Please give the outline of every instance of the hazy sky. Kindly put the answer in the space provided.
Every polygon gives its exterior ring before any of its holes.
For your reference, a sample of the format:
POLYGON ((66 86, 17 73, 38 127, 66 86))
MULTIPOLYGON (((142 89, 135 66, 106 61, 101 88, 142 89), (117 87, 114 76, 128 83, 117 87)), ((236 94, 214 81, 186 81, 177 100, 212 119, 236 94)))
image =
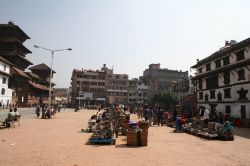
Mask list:
POLYGON ((160 63, 162 68, 175 69, 184 71, 189 70, 191 66, 195 64, 197 58, 201 59, 207 57, 224 45, 225 40, 235 39, 237 42, 250 37, 250 23, 249 19, 250 13, 250 1, 246 0, 66 0, 1 0, 0 7, 0 23, 6 23, 12 19, 31 39, 25 42, 24 45, 33 52, 27 56, 35 65, 43 62, 50 66, 51 58, 50 52, 34 48, 34 44, 53 49, 58 49, 71 47, 74 51, 56 52, 55 55, 53 69, 57 72, 53 80, 59 88, 68 87, 70 83, 73 68, 98 69, 105 63, 110 67, 114 66, 114 73, 129 74, 129 78, 133 78, 142 75, 144 69, 148 68, 148 64, 153 63, 160 63))

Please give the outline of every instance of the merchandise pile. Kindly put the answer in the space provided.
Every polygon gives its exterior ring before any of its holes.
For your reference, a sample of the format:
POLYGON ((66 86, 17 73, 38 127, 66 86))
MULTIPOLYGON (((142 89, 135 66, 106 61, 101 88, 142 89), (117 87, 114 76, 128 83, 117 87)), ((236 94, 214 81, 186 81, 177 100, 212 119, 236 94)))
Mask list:
POLYGON ((106 143, 115 144, 115 140, 114 136, 117 138, 120 131, 121 131, 123 123, 127 123, 129 119, 129 114, 123 109, 119 107, 110 107, 108 108, 102 109, 97 112, 95 116, 94 114, 89 121, 89 126, 87 130, 88 131, 93 133, 90 138, 88 142, 93 144, 98 143, 106 143))
POLYGON ((147 121, 143 121, 135 122, 131 121, 128 123, 129 127, 126 133, 127 137, 127 146, 147 146, 148 140, 148 130, 149 126, 147 121))

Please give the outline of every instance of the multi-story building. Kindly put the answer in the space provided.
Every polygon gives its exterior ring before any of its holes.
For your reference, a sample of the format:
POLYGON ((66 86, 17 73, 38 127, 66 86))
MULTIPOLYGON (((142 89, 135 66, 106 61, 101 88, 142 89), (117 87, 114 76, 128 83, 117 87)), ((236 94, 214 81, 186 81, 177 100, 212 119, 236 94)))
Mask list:
POLYGON ((196 69, 197 72, 193 79, 197 81, 197 89, 198 103, 199 107, 205 107, 213 111, 221 112, 228 115, 232 117, 245 119, 246 118, 250 118, 250 95, 249 91, 250 87, 250 38, 249 38, 238 43, 234 41, 228 42, 225 43, 225 47, 222 48, 206 58, 199 61, 197 59, 197 64, 191 67, 196 69))
POLYGON ((144 104, 148 103, 148 86, 143 82, 139 81, 137 85, 137 103, 140 104, 144 104))
POLYGON ((71 86, 72 84, 71 100, 71 104, 83 106, 103 104, 109 103, 110 104, 135 104, 148 102, 148 86, 143 83, 137 79, 133 79, 129 80, 127 74, 114 74, 112 69, 107 68, 105 63, 101 70, 102 71, 96 70, 97 71, 89 70, 78 70, 74 69, 71 80, 72 78, 71 86))
POLYGON ((72 86, 72 91, 71 96, 72 94, 72 100, 71 102, 75 105, 85 106, 102 104, 106 102, 106 82, 105 78, 106 76, 106 72, 97 70, 96 71, 90 70, 80 70, 74 69, 73 71, 71 80, 72 80, 71 84, 72 86))
POLYGON ((138 103, 137 99, 138 100, 137 88, 138 84, 138 79, 135 78, 128 81, 128 104, 134 104, 138 103))
POLYGON ((128 104, 128 75, 126 74, 116 74, 110 73, 108 74, 107 75, 106 81, 107 93, 107 99, 108 103, 113 104, 128 104))
POLYGON ((161 91, 165 91, 172 90, 171 88, 175 87, 176 86, 175 84, 176 82, 184 80, 188 78, 188 71, 183 72, 181 71, 165 69, 160 68, 160 64, 159 63, 157 64, 150 64, 148 69, 146 69, 143 73, 142 80, 148 85, 149 97, 151 98, 154 94, 156 92, 160 90, 161 91))
POLYGON ((3 107, 4 109, 5 105, 7 108, 12 101, 12 89, 9 88, 10 69, 11 63, 3 58, 1 56, 0 59, 0 88, 1 92, 0 97, 0 108, 3 107))

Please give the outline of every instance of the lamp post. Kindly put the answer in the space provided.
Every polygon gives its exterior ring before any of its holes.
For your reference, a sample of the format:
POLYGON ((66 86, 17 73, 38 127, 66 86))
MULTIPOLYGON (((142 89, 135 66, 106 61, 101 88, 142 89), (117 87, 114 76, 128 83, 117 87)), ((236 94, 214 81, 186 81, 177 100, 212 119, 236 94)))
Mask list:
POLYGON ((39 45, 34 45, 35 48, 38 48, 46 50, 51 52, 52 57, 51 62, 50 72, 49 87, 49 104, 48 102, 49 106, 50 109, 51 101, 51 87, 52 73, 53 72, 52 68, 54 55, 54 52, 62 51, 69 50, 67 51, 72 51, 72 49, 70 48, 66 49, 62 49, 54 50, 38 46, 39 45))

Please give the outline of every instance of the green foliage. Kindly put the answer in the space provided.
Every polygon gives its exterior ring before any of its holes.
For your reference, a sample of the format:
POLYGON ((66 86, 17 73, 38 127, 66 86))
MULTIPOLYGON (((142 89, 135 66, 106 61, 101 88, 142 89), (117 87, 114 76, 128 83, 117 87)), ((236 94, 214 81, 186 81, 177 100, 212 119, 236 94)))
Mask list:
POLYGON ((174 94, 170 92, 159 92, 155 94, 154 95, 152 99, 151 98, 151 103, 153 104, 157 104, 161 106, 166 108, 170 108, 171 104, 173 105, 177 104, 177 96, 174 94))

